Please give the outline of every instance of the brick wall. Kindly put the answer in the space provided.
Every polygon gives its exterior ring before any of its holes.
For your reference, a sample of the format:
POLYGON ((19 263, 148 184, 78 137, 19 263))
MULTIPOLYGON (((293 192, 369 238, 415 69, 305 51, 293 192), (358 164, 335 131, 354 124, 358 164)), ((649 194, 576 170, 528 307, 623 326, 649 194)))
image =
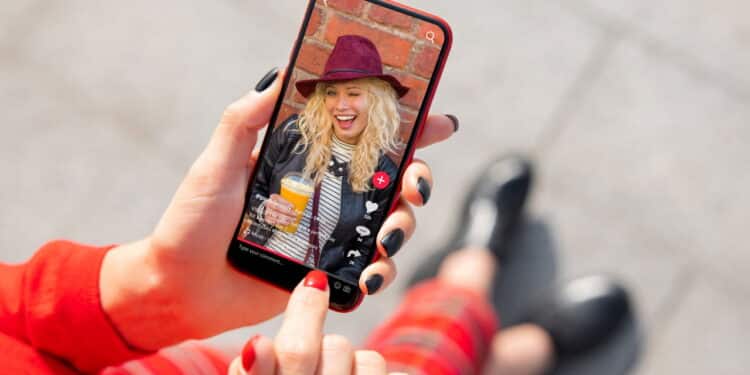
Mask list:
POLYGON ((297 62, 278 118, 277 125, 292 114, 300 112, 304 108, 305 100, 294 87, 294 82, 301 79, 318 78, 322 73, 327 59, 339 35, 352 34, 365 36, 376 45, 384 64, 384 71, 397 77, 401 83, 410 88, 409 93, 402 98, 400 102, 402 119, 401 132, 403 138, 407 140, 415 121, 418 109, 425 95, 429 78, 433 72, 443 40, 442 31, 436 26, 362 0, 327 0, 328 8, 323 1, 319 0, 309 23, 297 62), (429 40, 424 36, 429 32, 434 35, 434 42, 429 40))

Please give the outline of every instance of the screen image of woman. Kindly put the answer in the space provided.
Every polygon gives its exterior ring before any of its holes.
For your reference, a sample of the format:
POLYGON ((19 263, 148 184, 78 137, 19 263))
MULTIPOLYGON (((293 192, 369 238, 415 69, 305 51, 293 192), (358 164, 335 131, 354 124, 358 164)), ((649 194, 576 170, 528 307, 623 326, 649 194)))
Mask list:
POLYGON ((378 228, 389 209, 388 199, 397 182, 399 168, 387 155, 401 151, 399 101, 408 91, 394 76, 383 73, 382 60, 374 44, 363 36, 345 35, 338 38, 319 79, 296 81, 295 88, 307 101, 300 115, 293 115, 275 128, 265 151, 258 161, 257 172, 248 201, 247 211, 252 222, 241 235, 244 239, 264 246, 278 253, 356 283, 373 252, 378 228))

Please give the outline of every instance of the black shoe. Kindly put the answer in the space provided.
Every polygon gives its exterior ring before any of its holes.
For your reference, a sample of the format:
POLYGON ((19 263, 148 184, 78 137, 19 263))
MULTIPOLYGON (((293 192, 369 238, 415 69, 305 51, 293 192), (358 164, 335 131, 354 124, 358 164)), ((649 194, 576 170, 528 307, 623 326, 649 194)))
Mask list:
POLYGON ((454 234, 444 247, 426 260, 418 268, 408 285, 413 285, 420 281, 435 275, 443 259, 451 252, 467 246, 476 246, 488 248, 499 258, 505 253, 509 239, 519 223, 522 211, 531 187, 533 178, 531 162, 519 156, 506 156, 492 162, 484 168, 465 199, 454 234))
POLYGON ((603 342, 614 334, 616 330, 626 319, 630 314, 630 302, 626 291, 623 286, 604 276, 589 276, 574 280, 545 298, 532 309, 525 322, 539 325, 550 335, 554 343, 558 359, 581 353, 603 342))

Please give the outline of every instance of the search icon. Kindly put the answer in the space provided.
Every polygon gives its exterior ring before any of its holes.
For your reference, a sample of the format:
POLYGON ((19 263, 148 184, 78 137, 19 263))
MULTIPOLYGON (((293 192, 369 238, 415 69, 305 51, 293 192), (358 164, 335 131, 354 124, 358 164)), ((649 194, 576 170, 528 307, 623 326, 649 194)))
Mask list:
POLYGON ((433 43, 434 45, 435 41, 435 33, 432 31, 427 31, 425 36, 427 40, 433 43))

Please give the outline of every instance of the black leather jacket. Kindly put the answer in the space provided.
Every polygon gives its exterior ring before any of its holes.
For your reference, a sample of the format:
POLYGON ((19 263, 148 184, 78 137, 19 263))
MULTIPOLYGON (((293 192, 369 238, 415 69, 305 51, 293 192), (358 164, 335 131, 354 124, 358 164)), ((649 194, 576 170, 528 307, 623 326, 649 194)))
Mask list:
MULTIPOLYGON (((348 182, 348 171, 345 167, 342 179, 342 187, 339 220, 330 238, 321 249, 319 268, 357 284, 361 272, 367 265, 375 248, 376 233, 388 210, 388 199, 397 181, 397 166, 387 155, 381 155, 375 172, 386 172, 390 178, 389 184, 383 189, 375 189, 370 181, 370 188, 367 192, 355 193, 348 182), (370 236, 362 236, 355 230, 359 226, 364 226, 370 230, 370 236), (368 214, 366 210, 367 201, 372 209, 372 203, 377 204, 377 210, 368 214)), ((297 147, 301 134, 296 123, 297 115, 293 115, 276 128, 262 158, 257 164, 258 172, 254 180, 247 207, 252 223, 244 239, 264 245, 273 233, 274 227, 257 220, 257 209, 271 194, 280 192, 281 178, 288 173, 302 171, 306 163, 307 151, 300 153, 297 147)))

